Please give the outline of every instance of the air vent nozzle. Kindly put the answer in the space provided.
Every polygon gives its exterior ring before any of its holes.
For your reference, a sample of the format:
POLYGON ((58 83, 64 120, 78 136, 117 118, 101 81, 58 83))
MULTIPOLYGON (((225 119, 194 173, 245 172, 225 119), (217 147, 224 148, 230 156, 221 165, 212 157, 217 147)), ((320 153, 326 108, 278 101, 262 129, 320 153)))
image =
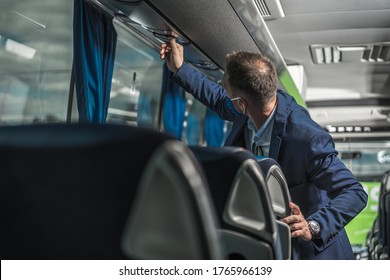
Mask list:
POLYGON ((350 45, 311 45, 310 49, 313 61, 316 64, 323 64, 346 63, 390 63, 390 42, 385 42, 383 43, 368 44, 350 45))
POLYGON ((363 54, 362 58, 362 62, 368 62, 385 63, 389 63, 390 61, 390 43, 382 43, 380 44, 374 44, 369 47, 371 48, 366 49, 363 54))
POLYGON ((279 0, 254 0, 255 3, 261 16, 266 20, 270 19, 283 18, 285 15, 279 0))

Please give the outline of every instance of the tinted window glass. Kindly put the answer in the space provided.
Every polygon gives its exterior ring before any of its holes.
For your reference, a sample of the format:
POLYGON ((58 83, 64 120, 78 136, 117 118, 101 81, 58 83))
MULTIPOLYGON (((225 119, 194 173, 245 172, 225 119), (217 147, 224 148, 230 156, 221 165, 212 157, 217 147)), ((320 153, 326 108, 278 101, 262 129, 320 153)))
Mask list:
POLYGON ((58 122, 62 122, 66 120, 69 87, 72 59, 72 35, 73 1, 51 0, 1 0, 0 5, 0 124, 12 124, 58 122))
POLYGON ((116 52, 115 63, 107 122, 126 123, 130 125, 136 125, 144 127, 149 127, 158 128, 159 111, 161 92, 163 62, 161 61, 157 47, 148 44, 140 38, 126 30, 119 24, 114 21, 118 36, 117 48, 116 52))
POLYGON ((390 170, 390 141, 386 140, 379 141, 363 141, 351 139, 348 139, 344 142, 336 142, 336 149, 338 150, 340 158, 357 178, 362 181, 375 181, 380 182, 383 174, 388 170, 390 170))

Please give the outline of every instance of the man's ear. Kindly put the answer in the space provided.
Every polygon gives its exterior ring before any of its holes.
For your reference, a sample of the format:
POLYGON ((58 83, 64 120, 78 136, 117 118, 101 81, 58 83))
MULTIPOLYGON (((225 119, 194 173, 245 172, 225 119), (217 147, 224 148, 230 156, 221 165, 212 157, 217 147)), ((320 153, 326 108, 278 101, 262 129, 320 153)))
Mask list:
POLYGON ((241 111, 245 111, 246 107, 245 101, 241 99, 239 99, 238 102, 239 107, 241 111))

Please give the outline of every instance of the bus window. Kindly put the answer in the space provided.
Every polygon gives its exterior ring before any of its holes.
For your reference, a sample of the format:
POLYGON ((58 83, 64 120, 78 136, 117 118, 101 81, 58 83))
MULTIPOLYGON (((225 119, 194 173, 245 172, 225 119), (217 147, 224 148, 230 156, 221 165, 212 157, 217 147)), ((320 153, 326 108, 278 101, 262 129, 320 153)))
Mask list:
POLYGON ((390 169, 390 141, 386 140, 369 140, 348 138, 343 141, 339 140, 335 142, 336 148, 339 152, 339 156, 344 163, 361 183, 368 195, 368 202, 367 207, 346 226, 348 236, 355 252, 359 252, 360 249, 365 246, 366 238, 368 233, 372 228, 375 219, 378 214, 379 196, 381 181, 384 173, 390 169))
POLYGON ((350 138, 344 141, 336 140, 335 145, 341 159, 354 175, 356 177, 361 181, 373 181, 380 182, 384 173, 390 169, 390 140, 362 140, 350 138))
POLYGON ((163 64, 159 56, 158 51, 135 35, 131 33, 114 20, 114 25, 117 31, 118 37, 114 69, 107 122, 124 123, 131 125, 154 128, 158 128, 162 78, 163 64))
POLYGON ((20 0, 16 1, 2 0, 0 4, 0 124, 4 125, 55 122, 65 122, 67 113, 68 97, 73 52, 72 47, 72 33, 73 1, 51 0, 20 0))

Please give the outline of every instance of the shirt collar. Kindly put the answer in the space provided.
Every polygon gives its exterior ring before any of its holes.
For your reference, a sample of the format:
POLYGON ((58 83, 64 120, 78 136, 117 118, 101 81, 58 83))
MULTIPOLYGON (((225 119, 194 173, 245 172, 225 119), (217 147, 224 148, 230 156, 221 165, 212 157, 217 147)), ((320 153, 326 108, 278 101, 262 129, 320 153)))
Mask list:
POLYGON ((275 115, 277 104, 276 104, 271 113, 268 117, 265 122, 260 128, 260 129, 256 131, 256 128, 253 122, 249 119, 248 120, 248 127, 252 132, 254 136, 253 138, 253 142, 259 145, 259 144, 263 144, 270 143, 270 141, 272 130, 274 119, 275 119, 275 115))

